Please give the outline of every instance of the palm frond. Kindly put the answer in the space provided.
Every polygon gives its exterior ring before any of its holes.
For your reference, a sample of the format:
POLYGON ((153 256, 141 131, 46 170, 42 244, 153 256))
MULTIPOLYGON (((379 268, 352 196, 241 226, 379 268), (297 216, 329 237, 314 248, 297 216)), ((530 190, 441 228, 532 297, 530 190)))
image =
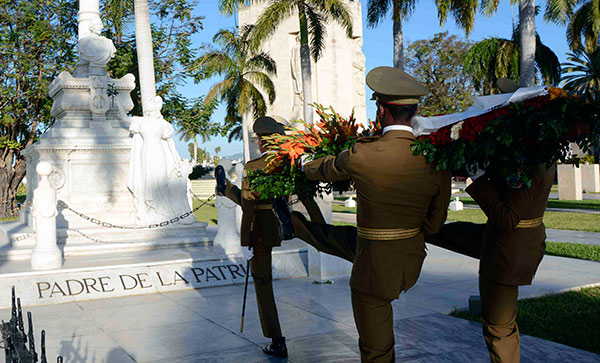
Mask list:
POLYGON ((489 16, 496 12, 498 8, 499 2, 501 0, 482 0, 481 3, 481 10, 484 15, 489 16))
POLYGON ((378 25, 380 21, 384 19, 388 12, 391 6, 391 0, 369 0, 368 4, 367 15, 367 22, 368 26, 372 28, 378 25))
POLYGON ((277 73, 276 63, 266 52, 261 52, 261 53, 254 55, 246 64, 248 71, 263 71, 269 74, 273 75, 277 73))
POLYGON ((436 0, 436 3, 438 11, 438 18, 441 26, 447 21, 448 14, 451 13, 456 23, 465 31, 467 35, 470 34, 473 28, 478 7, 478 0, 436 0))
POLYGON ((226 73, 236 67, 235 62, 228 54, 220 51, 209 51, 198 58, 190 64, 187 70, 195 75, 196 80, 200 80, 212 77, 212 76, 226 73))
POLYGON ((536 65, 546 84, 554 85, 557 86, 561 79, 561 69, 560 62, 556 54, 548 47, 542 43, 538 35, 536 41, 537 41, 535 59, 536 65))
POLYGON ((585 48, 589 51, 595 50, 598 46, 600 31, 600 0, 590 0, 575 11, 568 24, 566 33, 569 46, 572 50, 577 50, 585 48))
POLYGON ((328 20, 332 20, 338 23, 345 31, 348 37, 352 37, 353 33, 353 21, 351 13, 344 1, 338 0, 329 0, 325 1, 321 0, 310 0, 310 7, 319 12, 321 16, 328 20))
POLYGON ((551 21, 556 23, 563 24, 569 19, 573 12, 574 7, 581 1, 579 0, 547 0, 546 3, 545 15, 544 16, 547 21, 551 21))
POLYGON ((318 13, 311 6, 307 6, 304 8, 306 16, 308 27, 308 31, 310 42, 310 49, 314 60, 317 61, 320 57, 325 46, 325 38, 326 34, 325 21, 326 21, 325 17, 318 13))
POLYGON ((285 0, 272 0, 271 4, 266 8, 258 19, 252 32, 250 40, 250 45, 252 49, 259 49, 262 43, 267 39, 274 34, 280 24, 292 15, 293 15, 297 5, 295 1, 285 0))
POLYGON ((243 126, 241 125, 237 125, 230 130, 227 137, 228 138, 228 142, 230 143, 235 140, 239 141, 243 139, 243 126))
POLYGON ((207 104, 216 100, 221 100, 228 93, 235 82, 231 79, 226 79, 221 81, 211 87, 205 98, 205 103, 207 104))
POLYGON ((245 74, 245 78, 250 81, 257 86, 263 91, 267 94, 270 105, 275 101, 276 95, 275 90, 275 86, 273 82, 266 73, 259 72, 250 72, 245 74))

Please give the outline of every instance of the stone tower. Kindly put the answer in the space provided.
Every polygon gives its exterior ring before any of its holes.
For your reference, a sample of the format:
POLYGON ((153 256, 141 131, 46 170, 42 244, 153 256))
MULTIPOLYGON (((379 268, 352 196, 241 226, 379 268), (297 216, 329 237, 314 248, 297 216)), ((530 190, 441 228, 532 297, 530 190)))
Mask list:
MULTIPOLYGON (((353 16, 353 34, 350 39, 337 23, 327 24, 324 52, 317 62, 312 61, 312 87, 313 101, 327 106, 332 105, 342 116, 349 116, 353 109, 358 122, 367 122, 365 90, 365 57, 362 49, 363 41, 361 4, 359 0, 345 0, 353 16)), ((282 117, 290 121, 301 119, 303 98, 300 65, 299 22, 297 16, 291 16, 282 23, 273 37, 264 43, 263 48, 277 63, 277 74, 273 79, 276 91, 276 101, 269 107, 268 114, 282 117)), ((254 24, 269 3, 260 3, 239 9, 238 17, 240 26, 254 24)), ((245 120, 251 131, 252 120, 245 120)))

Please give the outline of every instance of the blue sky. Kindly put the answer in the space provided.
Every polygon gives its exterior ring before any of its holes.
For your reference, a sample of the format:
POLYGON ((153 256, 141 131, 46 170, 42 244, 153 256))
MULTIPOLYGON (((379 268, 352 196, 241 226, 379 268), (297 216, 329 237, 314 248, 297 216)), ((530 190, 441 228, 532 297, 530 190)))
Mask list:
MULTIPOLYGON (((420 1, 413 15, 404 23, 404 31, 406 44, 413 41, 430 38, 436 33, 446 31, 466 39, 464 32, 458 28, 451 18, 443 27, 439 25, 434 1, 420 1)), ((368 70, 378 66, 387 65, 392 65, 392 21, 388 18, 373 29, 364 26, 364 50, 368 70)), ((477 16, 474 29, 468 39, 474 41, 489 37, 511 38, 513 19, 516 23, 518 16, 518 8, 510 5, 510 1, 504 0, 496 14, 491 17, 477 16)), ((221 28, 232 28, 236 25, 234 18, 221 15, 217 8, 217 0, 200 0, 196 10, 197 14, 205 17, 204 30, 198 33, 194 40, 197 44, 210 43, 213 35, 221 28)), ((565 31, 565 26, 546 22, 541 14, 537 19, 537 30, 541 37, 542 41, 556 53, 561 61, 566 61, 566 54, 569 50, 566 40, 565 31)), ((213 154, 215 146, 221 146, 222 150, 221 155, 229 155, 243 151, 241 142, 228 143, 225 138, 214 137, 200 146, 213 154)), ((198 84, 189 84, 179 88, 184 95, 195 97, 206 94, 213 81, 209 80, 198 84)), ((177 139, 177 148, 183 157, 188 157, 187 146, 177 139)), ((223 119, 224 114, 222 106, 212 118, 216 121, 223 119)), ((374 105, 369 101, 368 112, 369 117, 374 118, 374 105)), ((364 19, 368 0, 362 0, 363 17, 364 19)))

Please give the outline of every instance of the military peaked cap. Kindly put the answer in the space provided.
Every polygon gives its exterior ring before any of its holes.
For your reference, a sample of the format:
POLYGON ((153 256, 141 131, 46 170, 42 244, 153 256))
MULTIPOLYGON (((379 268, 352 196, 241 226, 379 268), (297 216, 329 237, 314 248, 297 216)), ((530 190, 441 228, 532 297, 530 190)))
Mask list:
POLYGON ((255 120, 253 127, 254 133, 260 136, 264 136, 274 134, 285 134, 285 129, 283 125, 271 117, 267 116, 263 116, 255 120))
POLYGON ((373 98, 383 103, 401 105, 408 105, 418 103, 418 99, 429 92, 427 88, 420 82, 398 68, 382 66, 375 68, 368 73, 366 79, 367 85, 374 91, 373 98))

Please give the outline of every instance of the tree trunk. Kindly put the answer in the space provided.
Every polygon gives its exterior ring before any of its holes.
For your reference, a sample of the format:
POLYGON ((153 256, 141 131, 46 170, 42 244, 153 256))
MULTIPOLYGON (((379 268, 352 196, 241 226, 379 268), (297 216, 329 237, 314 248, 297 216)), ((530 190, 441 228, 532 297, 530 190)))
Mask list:
POLYGON ((530 87, 535 85, 535 70, 536 37, 535 16, 535 0, 521 0, 519 4, 520 34, 520 87, 530 87))
POLYGON ((400 13, 400 7, 398 1, 394 1, 393 4, 393 61, 394 67, 404 70, 404 54, 403 39, 402 16, 400 13))
POLYGON ((0 218, 13 217, 17 216, 19 212, 16 197, 18 188, 25 175, 25 160, 19 157, 13 166, 13 154, 9 152, 7 156, 4 160, 0 160, 0 218))
POLYGON ((306 15, 301 7, 299 10, 300 34, 300 50, 301 70, 303 94, 303 108, 304 120, 309 123, 313 123, 313 113, 311 105, 313 103, 312 94, 312 78, 311 59, 308 35, 308 25, 306 15))
POLYGON ((194 146, 194 150, 193 155, 194 159, 193 164, 194 165, 198 164, 198 148, 197 137, 198 136, 194 137, 194 143, 193 141, 194 146))
POLYGON ((138 61, 138 65, 140 86, 142 106, 144 113, 148 112, 150 104, 153 102, 156 95, 155 80, 155 75, 153 59, 153 47, 150 23, 150 18, 147 0, 134 0, 136 32, 136 42, 138 61))

